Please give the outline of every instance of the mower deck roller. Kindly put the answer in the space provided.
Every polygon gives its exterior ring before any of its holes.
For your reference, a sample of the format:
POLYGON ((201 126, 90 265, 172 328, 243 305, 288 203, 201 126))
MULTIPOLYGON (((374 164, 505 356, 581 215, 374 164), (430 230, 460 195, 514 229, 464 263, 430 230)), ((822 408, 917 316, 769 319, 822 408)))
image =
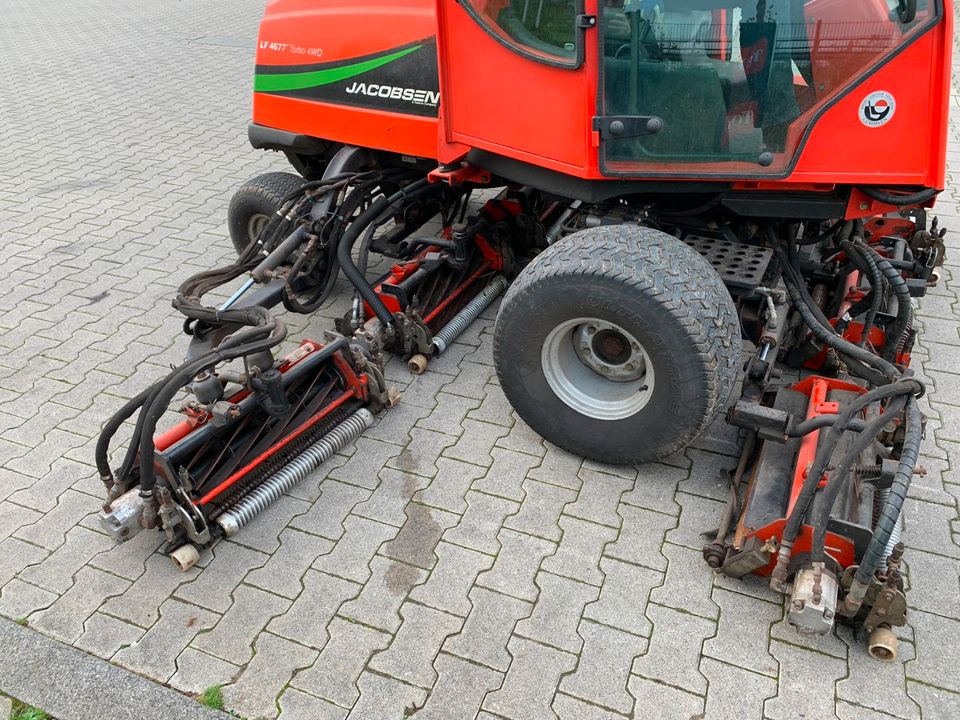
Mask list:
POLYGON ((945 184, 945 145, 952 44, 952 3, 804 1, 794 3, 674 0, 652 3, 559 0, 541 5, 524 0, 270 0, 260 29, 250 139, 254 147, 282 151, 298 173, 272 173, 249 181, 235 195, 227 218, 238 261, 187 279, 174 301, 190 339, 185 362, 121 408, 103 429, 96 462, 109 496, 101 520, 120 542, 143 528, 161 528, 175 563, 188 568, 203 548, 238 530, 399 399, 384 381, 384 364, 393 355, 418 375, 503 293, 493 333, 494 362, 503 392, 522 418, 545 438, 580 455, 611 463, 637 463, 676 455, 724 419, 742 430, 742 451, 718 530, 703 552, 709 566, 730 576, 761 575, 790 600, 789 620, 805 633, 824 633, 840 621, 865 628, 878 660, 897 656, 893 628, 906 622, 899 520, 917 464, 924 422, 916 400, 925 390, 910 372, 914 301, 936 282, 945 257, 944 232, 926 213, 945 184), (339 276, 347 281, 346 310, 322 343, 308 341, 283 358, 275 355, 287 332, 276 308, 307 315, 329 305, 339 276), (110 441, 129 419, 134 425, 127 452, 111 467, 110 441), (177 405, 187 419, 159 433, 177 405), (229 301, 204 304, 214 290, 229 301))

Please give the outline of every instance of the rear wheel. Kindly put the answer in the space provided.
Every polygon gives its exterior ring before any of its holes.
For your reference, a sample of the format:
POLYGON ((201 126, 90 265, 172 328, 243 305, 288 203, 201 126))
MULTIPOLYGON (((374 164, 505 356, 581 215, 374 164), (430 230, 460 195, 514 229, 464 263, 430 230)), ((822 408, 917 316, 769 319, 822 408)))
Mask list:
POLYGON ((519 275, 504 299, 495 327, 494 358, 503 391, 522 418, 543 437, 582 456, 613 463, 635 463, 663 458, 688 446, 725 407, 737 377, 741 351, 740 332, 735 307, 719 275, 699 254, 672 236, 649 228, 630 226, 607 226, 577 232, 542 253, 519 275))
POLYGON ((231 199, 228 211, 228 227, 231 238, 238 255, 254 240, 259 237, 271 217, 281 205, 283 198, 304 184, 303 178, 291 173, 273 172, 257 176, 246 182, 239 188, 231 199))

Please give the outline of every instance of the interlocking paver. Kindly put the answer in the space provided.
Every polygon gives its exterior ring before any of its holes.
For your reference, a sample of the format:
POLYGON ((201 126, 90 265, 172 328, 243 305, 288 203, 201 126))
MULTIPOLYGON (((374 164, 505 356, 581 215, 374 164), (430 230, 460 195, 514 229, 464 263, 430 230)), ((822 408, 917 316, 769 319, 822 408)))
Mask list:
POLYGON ((335 576, 310 570, 303 578, 304 589, 287 612, 273 619, 267 628, 275 634, 285 637, 307 646, 322 649, 326 644, 329 636, 327 626, 339 608, 348 600, 357 596, 361 589, 360 585, 335 576))
POLYGON ((904 693, 891 696, 886 693, 884 689, 900 684, 904 676, 904 664, 914 658, 915 653, 912 643, 901 641, 898 647, 898 654, 895 662, 879 664, 870 657, 861 642, 855 638, 848 628, 843 628, 837 633, 849 648, 847 659, 849 671, 848 675, 837 683, 836 690, 837 698, 852 704, 869 708, 908 720, 920 719, 920 707, 904 693))
POLYGON ((599 589, 578 581, 541 571, 535 579, 539 592, 532 614, 518 623, 515 629, 515 634, 573 654, 578 654, 583 644, 583 640, 577 630, 584 606, 598 598, 599 589))
MULTIPOLYGON (((468 463, 441 457, 437 462, 438 472, 436 476, 425 489, 421 490, 414 495, 413 499, 417 502, 436 508, 459 514, 464 513, 467 509, 467 501, 465 497, 467 491, 476 480, 484 477, 484 469, 468 463)), ((493 472, 492 468, 487 474, 488 478, 493 472)))
POLYGON ((318 557, 313 565, 314 569, 363 584, 370 576, 369 563, 380 546, 394 537, 399 532, 397 528, 350 515, 344 522, 345 533, 330 553, 318 557))
POLYGON ((634 658, 646 651, 647 641, 643 638, 583 619, 578 628, 578 633, 583 639, 583 647, 576 670, 562 679, 559 689, 566 693, 627 715, 631 713, 634 703, 626 688, 634 658))
POLYGON ((604 555, 619 560, 645 566, 657 570, 666 570, 667 561, 661 549, 665 534, 677 525, 677 517, 641 508, 621 505, 618 510, 623 522, 617 542, 606 546, 604 555))
POLYGON ((577 656, 515 636, 507 646, 512 660, 501 688, 487 695, 482 704, 484 709, 507 718, 519 720, 557 717, 551 708, 555 688, 562 676, 575 668, 577 656))
POLYGON ((701 645, 704 639, 715 633, 715 625, 711 621, 666 607, 648 603, 646 614, 653 625, 647 652, 636 660, 633 666, 633 672, 646 678, 659 681, 694 693, 703 694, 707 691, 707 682, 698 669, 701 645))
POLYGON ((485 554, 449 543, 441 541, 436 549, 439 560, 426 582, 413 588, 409 597, 421 604, 465 618, 470 613, 471 605, 468 594, 479 573, 489 568, 494 563, 494 558, 485 554))
POLYGON ((455 526, 462 518, 458 515, 417 503, 410 502, 405 508, 406 520, 395 538, 384 544, 381 551, 383 555, 425 570, 431 569, 436 563, 437 557, 435 549, 445 531, 455 526))
POLYGON ((0 591, 0 616, 18 620, 28 617, 31 613, 49 607, 61 597, 56 594, 22 581, 18 578, 14 578, 5 584, 0 591))
POLYGON ((368 499, 354 506, 352 514, 400 528, 406 521, 405 507, 418 491, 430 484, 430 480, 421 476, 384 467, 380 472, 378 485, 368 499))
POLYGON ((348 711, 320 698, 308 694, 293 688, 287 688, 280 697, 279 702, 281 710, 280 720, 343 720, 347 715, 348 711))
POLYGON ((703 716, 705 698, 668 685, 632 674, 628 683, 628 691, 636 699, 635 708, 636 713, 651 720, 689 720, 698 716, 703 716))
POLYGON ((392 633, 400 626, 401 619, 397 611, 413 587, 423 582, 426 577, 426 572, 419 568, 383 557, 377 556, 371 562, 372 575, 358 596, 342 605, 339 612, 344 617, 392 633))
POLYGON ((478 576, 477 585, 533 602, 537 598, 538 591, 534 583, 534 577, 543 558, 555 551, 556 545, 548 541, 503 528, 498 535, 501 547, 493 567, 478 576))
POLYGON ((272 718, 278 716, 277 699, 280 692, 297 670, 308 666, 319 656, 316 651, 268 633, 262 633, 257 638, 254 657, 235 683, 226 687, 223 693, 226 706, 243 716, 258 718, 272 718))
POLYGON ((518 621, 529 616, 533 609, 532 603, 480 587, 474 587, 469 596, 472 608, 460 633, 449 638, 443 646, 443 650, 450 653, 501 671, 506 671, 510 663, 510 656, 507 650, 507 644, 518 621))
POLYGON ((177 569, 170 560, 158 554, 150 556, 146 562, 146 570, 123 594, 111 598, 101 607, 105 613, 128 621, 145 628, 151 627, 159 618, 159 605, 181 585, 196 578, 199 573, 199 568, 193 568, 185 573, 177 569))
POLYGON ((176 660, 183 650, 198 633, 212 628, 218 618, 216 614, 197 606, 188 604, 175 599, 169 599, 160 606, 160 620, 136 642, 118 652, 113 658, 122 665, 150 678, 163 682, 169 679, 177 670, 176 660))
POLYGON ((303 588, 302 579, 308 568, 322 555, 329 553, 334 546, 332 542, 326 539, 289 528, 280 533, 280 547, 272 556, 263 567, 253 570, 247 577, 247 582, 271 592, 291 599, 297 597, 303 588))
POLYGON ((706 698, 705 718, 720 720, 740 720, 744 718, 761 717, 765 700, 774 696, 777 691, 777 681, 773 678, 751 672, 735 664, 730 664, 703 657, 700 666, 700 672, 706 677, 709 684, 709 691, 706 698))
POLYGON ((503 525, 515 530, 558 542, 564 534, 564 530, 559 526, 561 513, 566 505, 575 501, 578 493, 568 489, 530 479, 522 482, 523 497, 518 511, 507 518, 503 525))
MULTIPOLYGON (((25 567, 19 574, 20 578, 45 589, 58 593, 65 593, 74 583, 74 577, 97 553, 109 549, 113 543, 108 537, 76 525, 66 533, 66 542, 45 558, 42 562, 25 567)), ((27 550, 29 556, 36 556, 33 552, 27 550)))
POLYGON ((389 647, 372 657, 368 668, 424 689, 430 689, 436 680, 437 674, 433 667, 433 661, 447 637, 457 632, 463 625, 463 618, 408 601, 399 610, 402 622, 389 647))
POLYGON ((468 506, 466 511, 455 526, 446 531, 442 537, 445 541, 491 555, 496 555, 500 549, 500 542, 496 537, 506 517, 516 513, 520 507, 516 502, 474 491, 468 491, 465 497, 468 506))
POLYGON ((525 499, 526 492, 523 487, 524 479, 531 469, 539 465, 540 459, 532 455, 503 448, 495 447, 491 452, 493 459, 493 463, 482 478, 473 483, 473 489, 519 502, 525 499))
POLYGON ((914 630, 917 644, 916 651, 916 659, 906 663, 906 677, 955 692, 960 692, 960 666, 954 661, 952 651, 954 640, 960 633, 960 621, 914 610, 909 616, 909 620, 914 630))
POLYGON ((328 479, 321 484, 321 495, 308 512, 293 519, 292 527, 336 541, 343 535, 345 518, 356 505, 370 497, 371 492, 362 488, 328 479))
POLYGON ((269 559, 268 555, 231 542, 221 542, 213 548, 213 558, 196 579, 178 587, 174 594, 179 598, 221 613, 226 612, 230 607, 232 593, 251 569, 262 567, 269 559))
POLYGON ((584 617, 624 631, 645 636, 649 636, 651 625, 645 614, 647 604, 651 590, 663 582, 663 575, 648 568, 623 562, 610 558, 603 558, 600 562, 600 567, 604 575, 604 581, 598 601, 586 605, 584 617))
POLYGON ((633 487, 633 480, 616 475, 581 468, 579 476, 583 482, 577 501, 566 507, 563 513, 585 520, 619 529, 623 519, 617 510, 621 495, 633 487))
POLYGON ((716 636, 705 641, 703 648, 703 655, 758 673, 776 677, 778 668, 776 662, 768 651, 768 641, 766 633, 751 633, 747 635, 742 632, 745 623, 768 627, 782 617, 781 606, 716 588, 712 596, 720 610, 716 636))
POLYGON ((847 673, 846 663, 842 660, 782 642, 771 641, 770 652, 780 664, 778 695, 764 703, 764 714, 773 720, 799 718, 801 711, 810 717, 833 717, 835 704, 834 683, 847 673))
POLYGON ((329 626, 330 639, 314 664, 296 675, 291 684, 309 693, 326 699, 342 707, 351 708, 360 694, 356 683, 363 669, 374 652, 386 648, 391 639, 391 635, 357 623, 335 617, 329 626))
POLYGON ((85 621, 83 634, 73 643, 76 647, 102 658, 109 659, 118 651, 135 643, 144 633, 143 629, 121 620, 111 617, 100 612, 96 612, 85 621))
POLYGON ((364 672, 358 682, 360 697, 347 717, 356 720, 365 720, 369 718, 377 718, 383 720, 401 720, 414 714, 424 703, 426 696, 425 691, 398 680, 373 673, 364 672))
POLYGON ((65 642, 72 643, 84 632, 84 623, 104 602, 109 597, 119 595, 129 587, 129 581, 92 568, 84 567, 77 572, 74 584, 48 608, 32 616, 30 621, 33 626, 65 642))
POLYGON ((498 672, 445 653, 440 653, 434 664, 438 677, 423 707, 417 711, 418 720, 444 720, 448 718, 472 718, 476 716, 484 696, 501 685, 504 675, 498 672))
POLYGON ((563 535, 556 553, 546 558, 541 567, 547 571, 599 587, 603 585, 603 574, 599 566, 601 556, 606 546, 617 538, 617 530, 607 526, 581 520, 574 517, 565 515, 559 519, 558 524, 563 535))
POLYGON ((246 665, 252 657, 254 640, 273 618, 283 614, 291 605, 291 600, 242 584, 233 592, 233 603, 230 608, 220 619, 212 630, 201 635, 194 641, 193 646, 198 649, 239 666, 246 665))
POLYGON ((712 575, 702 572, 703 558, 701 552, 669 543, 664 543, 661 550, 668 560, 666 575, 663 585, 653 590, 650 599, 654 602, 715 620, 719 614, 717 598, 711 599, 712 575))

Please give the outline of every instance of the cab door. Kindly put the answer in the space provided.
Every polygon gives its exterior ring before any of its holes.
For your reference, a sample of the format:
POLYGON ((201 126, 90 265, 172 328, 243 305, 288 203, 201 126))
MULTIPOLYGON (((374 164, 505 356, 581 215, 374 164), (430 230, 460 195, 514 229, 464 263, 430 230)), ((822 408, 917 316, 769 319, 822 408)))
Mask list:
POLYGON ((439 48, 442 106, 441 111, 441 148, 448 143, 448 155, 474 148, 566 173, 584 177, 591 165, 596 166, 596 147, 592 147, 591 120, 596 113, 597 55, 588 49, 590 31, 595 29, 597 17, 586 12, 584 0, 438 0, 439 48))

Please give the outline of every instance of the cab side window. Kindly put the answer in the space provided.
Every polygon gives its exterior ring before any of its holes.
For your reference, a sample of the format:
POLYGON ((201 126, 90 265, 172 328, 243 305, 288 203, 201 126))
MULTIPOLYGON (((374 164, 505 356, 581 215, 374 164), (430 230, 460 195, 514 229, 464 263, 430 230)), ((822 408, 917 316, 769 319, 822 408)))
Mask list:
POLYGON ((464 6, 487 30, 503 43, 520 53, 551 64, 574 66, 579 65, 577 17, 581 12, 582 0, 461 0, 464 6))

